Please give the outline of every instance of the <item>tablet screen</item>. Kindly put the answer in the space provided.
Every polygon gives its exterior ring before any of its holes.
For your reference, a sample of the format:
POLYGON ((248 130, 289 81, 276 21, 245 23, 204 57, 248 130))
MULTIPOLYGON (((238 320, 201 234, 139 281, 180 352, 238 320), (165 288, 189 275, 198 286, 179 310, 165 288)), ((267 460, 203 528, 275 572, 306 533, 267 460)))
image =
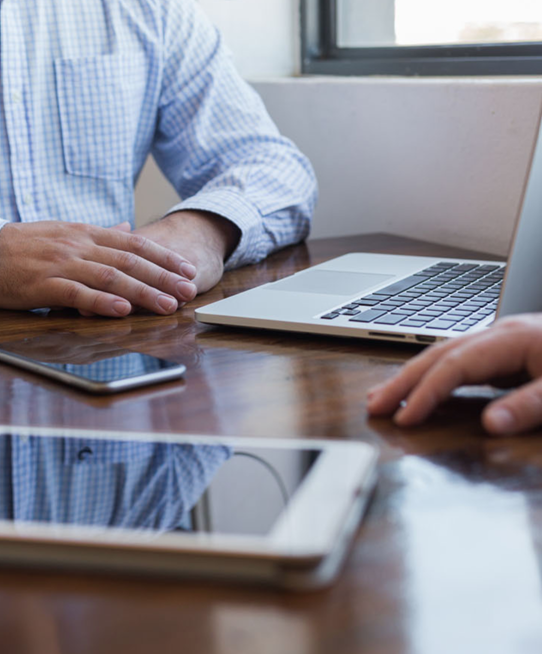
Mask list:
POLYGON ((198 442, 155 442, 139 440, 119 440, 95 437, 91 431, 83 437, 45 436, 26 433, 0 434, 0 520, 9 521, 15 526, 30 522, 101 527, 113 527, 146 532, 196 532, 248 535, 264 535, 269 532, 318 458, 319 449, 247 447, 198 442))

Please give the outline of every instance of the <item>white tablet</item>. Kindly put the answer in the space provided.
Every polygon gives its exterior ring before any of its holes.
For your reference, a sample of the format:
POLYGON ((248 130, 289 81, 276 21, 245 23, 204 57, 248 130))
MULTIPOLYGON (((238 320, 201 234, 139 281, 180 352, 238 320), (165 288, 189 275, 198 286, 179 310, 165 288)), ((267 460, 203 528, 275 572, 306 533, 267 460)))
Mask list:
POLYGON ((257 582, 294 589, 318 588, 334 580, 354 535, 375 482, 377 453, 374 447, 360 442, 292 440, 240 439, 163 434, 50 429, 0 426, 0 563, 31 566, 86 569, 257 582))

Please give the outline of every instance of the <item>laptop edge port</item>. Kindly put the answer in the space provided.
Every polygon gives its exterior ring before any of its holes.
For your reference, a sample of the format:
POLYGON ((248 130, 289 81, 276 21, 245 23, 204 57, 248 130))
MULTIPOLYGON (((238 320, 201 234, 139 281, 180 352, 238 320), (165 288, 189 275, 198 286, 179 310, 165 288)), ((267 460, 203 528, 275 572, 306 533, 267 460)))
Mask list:
POLYGON ((415 335, 416 342, 417 341, 423 343, 433 343, 437 340, 435 336, 421 335, 415 335))

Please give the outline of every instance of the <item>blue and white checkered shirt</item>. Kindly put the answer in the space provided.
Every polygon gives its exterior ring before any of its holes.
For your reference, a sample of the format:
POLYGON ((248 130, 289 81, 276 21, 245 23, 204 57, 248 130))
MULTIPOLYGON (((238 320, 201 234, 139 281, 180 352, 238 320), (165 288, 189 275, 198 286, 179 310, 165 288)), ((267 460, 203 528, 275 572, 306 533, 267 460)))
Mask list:
POLYGON ((87 438, 54 438, 34 436, 26 437, 0 435, 0 520, 11 520, 16 523, 32 521, 68 524, 106 526, 167 531, 182 527, 189 528, 189 513, 205 491, 220 468, 234 454, 227 445, 178 444, 126 441, 111 441, 87 438))
POLYGON ((170 211, 186 209, 211 211, 227 218, 239 227, 243 237, 227 264, 229 268, 260 260, 273 250, 306 237, 316 194, 315 178, 309 162, 288 139, 281 137, 254 91, 238 76, 220 36, 194 0, 0 0, 0 227, 11 221, 55 220, 90 223, 106 227, 128 220, 134 225, 134 185, 149 151, 184 200, 170 211))

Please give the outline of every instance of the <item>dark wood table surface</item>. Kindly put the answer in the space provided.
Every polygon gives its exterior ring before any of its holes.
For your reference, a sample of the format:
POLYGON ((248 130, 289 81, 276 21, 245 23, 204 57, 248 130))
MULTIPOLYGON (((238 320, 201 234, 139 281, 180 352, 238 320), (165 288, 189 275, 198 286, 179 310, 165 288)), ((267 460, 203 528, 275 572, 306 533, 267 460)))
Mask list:
POLYGON ((261 264, 226 274, 221 284, 171 317, 135 316, 121 320, 82 318, 66 311, 39 315, 11 312, 0 313, 0 341, 65 328, 110 343, 183 362, 189 367, 184 381, 100 399, 9 367, 0 366, 0 422, 19 425, 121 429, 285 438, 302 437, 363 440, 379 445, 382 453, 378 488, 341 577, 332 588, 314 593, 292 594, 246 586, 11 570, 0 570, 0 651, 4 654, 138 654, 142 653, 233 654, 398 654, 505 654, 542 652, 541 556, 542 552, 542 438, 536 434, 504 439, 487 437, 478 423, 483 397, 454 397, 422 428, 400 430, 388 419, 368 420, 364 406, 367 388, 391 376, 417 350, 415 346, 205 326, 194 322, 193 308, 352 250, 443 256, 473 256, 472 252, 385 235, 321 240, 286 249, 261 264))

